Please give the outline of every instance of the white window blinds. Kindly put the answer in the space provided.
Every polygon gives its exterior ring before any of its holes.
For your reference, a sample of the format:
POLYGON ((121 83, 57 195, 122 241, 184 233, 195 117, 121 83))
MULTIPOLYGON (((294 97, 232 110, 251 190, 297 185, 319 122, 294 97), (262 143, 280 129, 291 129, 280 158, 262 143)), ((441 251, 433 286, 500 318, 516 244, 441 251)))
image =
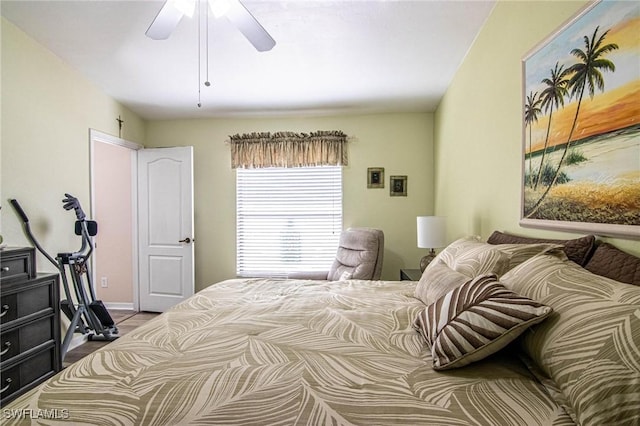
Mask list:
POLYGON ((328 271, 335 256, 342 227, 342 171, 340 166, 322 166, 316 167, 245 169, 237 169, 237 275, 241 277, 254 276, 284 276, 295 271, 328 271))

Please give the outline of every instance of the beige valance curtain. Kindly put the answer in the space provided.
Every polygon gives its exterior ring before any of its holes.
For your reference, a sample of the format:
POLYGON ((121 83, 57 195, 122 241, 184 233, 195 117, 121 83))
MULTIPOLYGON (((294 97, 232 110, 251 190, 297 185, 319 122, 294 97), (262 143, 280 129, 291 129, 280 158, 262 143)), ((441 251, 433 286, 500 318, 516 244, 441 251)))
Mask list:
POLYGON ((318 131, 307 134, 290 132, 238 134, 230 137, 232 168, 298 167, 329 165, 348 165, 347 151, 346 147, 347 137, 342 131, 318 131))

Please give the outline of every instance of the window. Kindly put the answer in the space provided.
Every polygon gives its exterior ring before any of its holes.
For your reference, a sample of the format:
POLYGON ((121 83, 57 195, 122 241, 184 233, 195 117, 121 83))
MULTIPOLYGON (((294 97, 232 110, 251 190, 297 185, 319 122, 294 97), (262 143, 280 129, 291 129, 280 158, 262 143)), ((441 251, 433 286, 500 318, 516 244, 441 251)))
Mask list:
POLYGON ((339 165, 313 167, 237 169, 237 275, 242 277, 251 276, 285 276, 289 273, 299 271, 328 271, 335 256, 342 227, 342 169, 339 165))

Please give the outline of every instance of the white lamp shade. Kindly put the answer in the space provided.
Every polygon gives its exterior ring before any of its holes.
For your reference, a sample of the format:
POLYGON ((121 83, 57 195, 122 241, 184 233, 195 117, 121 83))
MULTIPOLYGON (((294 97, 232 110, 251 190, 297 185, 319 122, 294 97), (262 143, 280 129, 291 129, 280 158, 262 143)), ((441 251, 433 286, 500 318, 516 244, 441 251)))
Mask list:
POLYGON ((434 216, 417 216, 417 246, 420 248, 437 248, 446 246, 446 220, 444 217, 434 216))

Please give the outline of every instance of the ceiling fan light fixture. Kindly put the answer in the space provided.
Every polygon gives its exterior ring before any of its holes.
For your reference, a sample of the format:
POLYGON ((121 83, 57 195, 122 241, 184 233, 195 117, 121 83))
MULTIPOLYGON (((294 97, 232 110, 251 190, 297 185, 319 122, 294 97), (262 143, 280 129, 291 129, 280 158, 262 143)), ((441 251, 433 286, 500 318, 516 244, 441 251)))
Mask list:
POLYGON ((214 17, 219 18, 225 15, 229 10, 231 6, 230 0, 208 0, 209 6, 214 17))
MULTIPOLYGON (((217 16, 225 16, 245 37, 259 52, 269 51, 275 46, 276 42, 243 4, 240 0, 209 0, 209 4, 213 14, 217 16)), ((145 34, 150 38, 156 40, 163 40, 167 39, 185 14, 193 17, 196 6, 196 0, 166 0, 145 34)))
POLYGON ((174 7, 179 11, 190 18, 193 17, 195 9, 196 0, 172 0, 174 7))

